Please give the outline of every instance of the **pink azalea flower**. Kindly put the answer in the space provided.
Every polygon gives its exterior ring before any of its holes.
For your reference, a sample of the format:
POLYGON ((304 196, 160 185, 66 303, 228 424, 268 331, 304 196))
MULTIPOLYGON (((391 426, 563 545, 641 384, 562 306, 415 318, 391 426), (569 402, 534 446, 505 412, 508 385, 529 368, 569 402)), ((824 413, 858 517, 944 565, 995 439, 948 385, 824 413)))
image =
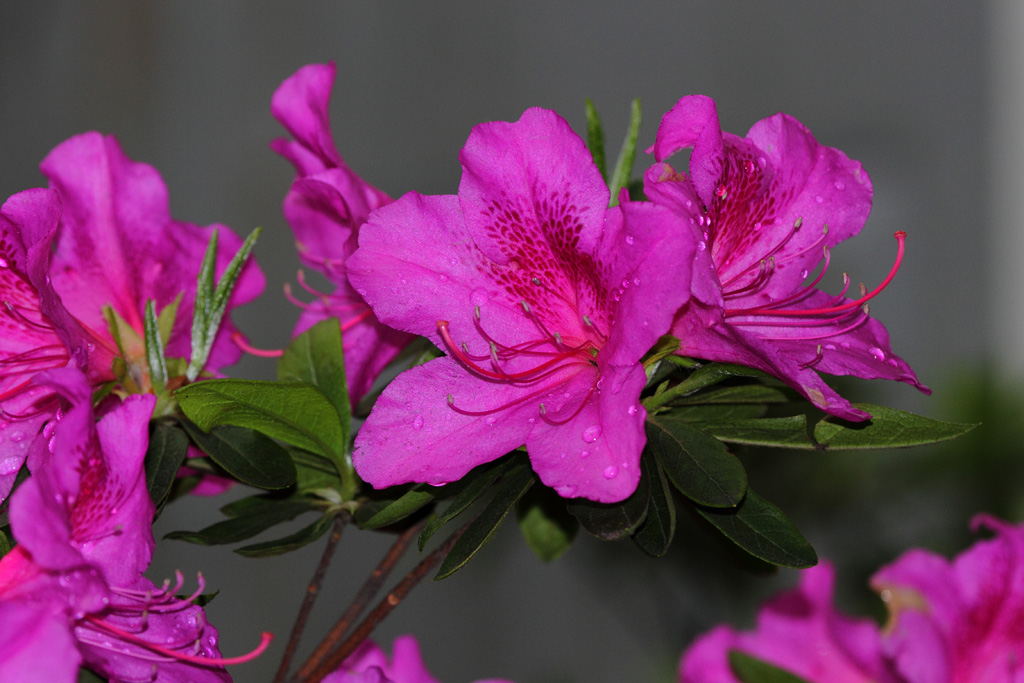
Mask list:
POLYGON ((903 256, 904 233, 897 232, 898 253, 893 271, 880 286, 855 298, 847 297, 848 277, 839 296, 815 288, 828 270, 830 248, 860 231, 870 210, 872 187, 863 167, 836 149, 820 145, 800 122, 781 113, 756 123, 744 138, 721 131, 713 99, 701 95, 682 98, 662 119, 652 151, 659 162, 683 148, 692 147, 689 176, 677 172, 666 163, 655 163, 645 174, 645 191, 651 200, 672 207, 690 219, 690 229, 699 246, 694 273, 710 273, 712 277, 693 277, 693 297, 674 323, 672 333, 682 340, 681 354, 710 360, 734 362, 764 370, 782 379, 824 411, 851 420, 864 420, 870 415, 853 408, 818 376, 817 372, 904 381, 927 393, 907 363, 892 352, 885 327, 868 315, 866 303, 887 285, 903 256), (824 257, 822 269, 808 281, 824 257))
POLYGON ((738 650, 800 676, 812 683, 898 683, 900 679, 893 674, 883 656, 878 626, 870 620, 850 618, 839 613, 833 606, 834 570, 830 564, 824 562, 815 567, 801 572, 800 585, 795 589, 782 594, 763 607, 758 616, 756 629, 752 632, 738 632, 728 626, 719 626, 696 640, 685 653, 680 664, 679 679, 681 683, 740 683, 731 671, 728 661, 728 651, 738 650))
MULTIPOLYGON (((54 188, 29 190, 10 197, 0 209, 0 358, 0 502, 4 499, 42 426, 53 417, 57 403, 50 388, 31 382, 34 375, 47 369, 72 365, 84 371, 93 387, 115 379, 110 364, 119 351, 104 317, 103 306, 110 305, 142 340, 144 333, 142 318, 146 301, 152 298, 158 311, 181 297, 176 319, 166 350, 169 356, 188 358, 196 279, 209 237, 209 230, 170 219, 166 187, 154 168, 127 159, 114 138, 88 132, 65 141, 48 155, 40 166, 54 188)), ((241 352, 229 339, 235 330, 226 315, 205 368, 211 373, 238 360, 241 352)), ((261 292, 265 281, 256 264, 247 264, 229 302, 229 309, 254 298, 261 292)), ((228 229, 220 225, 217 265, 221 273, 242 242, 228 229)), ((128 363, 144 364, 142 345, 123 339, 128 363)))
POLYGON ((497 458, 525 443, 535 472, 564 497, 580 496, 603 502, 622 501, 636 489, 646 414, 638 399, 646 379, 640 359, 668 328, 673 314, 688 298, 693 245, 670 210, 637 201, 608 210, 609 191, 582 140, 552 111, 531 108, 516 123, 496 122, 475 126, 460 156, 464 171, 458 196, 424 196, 413 193, 377 210, 360 232, 359 248, 348 261, 349 279, 385 324, 429 338, 448 355, 403 373, 387 387, 356 438, 353 462, 360 476, 377 488, 413 481, 441 484, 459 479, 474 467, 497 458))
POLYGON ((885 631, 884 650, 907 682, 930 681, 957 683, 1024 683, 1024 525, 1012 525, 987 515, 978 515, 971 524, 974 529, 987 528, 997 533, 995 538, 981 541, 951 561, 925 550, 912 550, 874 575, 871 582, 889 606, 890 619, 885 631))
MULTIPOLYGON (((430 674, 423 661, 418 642, 412 635, 399 636, 394 642, 392 657, 388 657, 386 653, 371 640, 364 641, 342 664, 338 669, 324 678, 324 683, 441 683, 430 674)), ((486 679, 475 683, 511 683, 503 679, 486 679)))
POLYGON ((412 335, 391 329, 380 322, 348 281, 344 262, 356 248, 359 229, 373 210, 390 202, 391 198, 355 174, 342 159, 333 142, 328 114, 328 106, 336 67, 331 63, 306 65, 282 83, 272 98, 271 112, 295 139, 276 139, 270 146, 295 166, 297 177, 284 200, 283 211, 294 232, 301 261, 307 266, 321 272, 336 287, 332 293, 323 294, 308 287, 300 271, 300 284, 317 297, 312 303, 295 302, 304 310, 292 335, 297 335, 326 318, 337 317, 342 326, 347 379, 351 402, 355 406, 383 369, 413 339, 412 335))
POLYGON ((39 465, 11 499, 10 521, 18 545, 0 561, 0 678, 7 680, 75 681, 79 663, 116 680, 194 681, 230 681, 222 665, 235 661, 222 659, 217 648, 217 631, 206 623, 202 609, 174 596, 182 585, 156 587, 141 575, 151 560, 154 543, 151 529, 154 507, 146 488, 143 461, 148 441, 148 424, 156 399, 151 395, 134 395, 107 409, 98 423, 94 421, 89 383, 79 370, 68 368, 43 372, 35 381, 48 385, 63 399, 60 416, 33 445, 39 465))

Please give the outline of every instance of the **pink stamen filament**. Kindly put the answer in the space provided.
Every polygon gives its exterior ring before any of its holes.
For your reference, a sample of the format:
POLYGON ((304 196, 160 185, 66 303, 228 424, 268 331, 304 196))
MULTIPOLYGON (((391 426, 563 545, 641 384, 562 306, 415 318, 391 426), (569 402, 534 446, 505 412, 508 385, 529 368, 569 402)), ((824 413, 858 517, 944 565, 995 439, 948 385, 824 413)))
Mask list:
POLYGON ((281 357, 285 351, 278 349, 272 349, 268 350, 258 349, 250 345, 239 331, 234 331, 230 337, 231 341, 240 349, 245 352, 258 357, 270 358, 281 357))
POLYGON ((898 243, 898 251, 894 265, 884 280, 870 292, 864 294, 855 301, 847 302, 843 304, 814 309, 786 309, 774 308, 773 305, 748 309, 726 309, 724 313, 726 316, 749 315, 772 316, 796 316, 801 317, 827 315, 851 311, 860 307, 883 291, 894 278, 902 262, 904 254, 906 232, 898 231, 894 235, 898 243))
MULTIPOLYGON (((758 263, 761 263, 766 261, 784 247, 802 226, 802 218, 798 218, 789 232, 778 244, 762 256, 758 263)), ((752 264, 751 266, 736 275, 728 281, 723 284, 723 288, 729 286, 738 279, 748 273, 756 264, 752 264)), ((812 248, 821 242, 820 241, 811 246, 812 248)), ((822 231, 827 233, 827 227, 822 231)))
POLYGON ((250 661, 261 654, 266 650, 273 638, 273 634, 266 632, 262 632, 260 644, 253 650, 243 655, 229 658, 220 658, 191 655, 175 651, 150 642, 132 633, 113 626, 106 622, 91 615, 86 615, 83 619, 98 630, 108 633, 147 650, 174 660, 186 662, 203 666, 216 667, 244 663, 250 661))
POLYGON ((540 413, 542 418, 548 423, 555 426, 566 424, 575 418, 581 411, 583 407, 588 401, 590 397, 596 389, 597 385, 600 380, 600 375, 597 375, 587 394, 579 404, 576 409, 571 415, 563 420, 555 420, 547 416, 546 406, 542 403, 540 406, 540 413))

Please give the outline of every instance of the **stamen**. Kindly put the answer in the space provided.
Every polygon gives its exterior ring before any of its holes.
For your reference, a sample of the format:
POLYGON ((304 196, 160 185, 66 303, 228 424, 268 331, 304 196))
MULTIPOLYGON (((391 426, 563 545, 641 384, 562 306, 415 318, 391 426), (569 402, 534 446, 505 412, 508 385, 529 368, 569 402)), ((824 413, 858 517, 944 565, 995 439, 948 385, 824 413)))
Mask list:
POLYGON ((11 301, 5 299, 4 304, 11 316, 25 324, 34 328, 51 332, 54 331, 52 326, 50 325, 30 320, 20 312, 19 307, 14 305, 11 301))
POLYGON ((258 357, 271 358, 281 357, 285 351, 278 349, 274 349, 266 350, 258 349, 250 345, 239 331, 236 331, 231 334, 230 339, 235 345, 245 352, 258 357))
POLYGON ((816 348, 816 354, 814 358, 810 361, 803 363, 798 364, 803 368, 807 369, 812 367, 817 364, 822 360, 823 356, 823 348, 821 344, 818 344, 816 348))

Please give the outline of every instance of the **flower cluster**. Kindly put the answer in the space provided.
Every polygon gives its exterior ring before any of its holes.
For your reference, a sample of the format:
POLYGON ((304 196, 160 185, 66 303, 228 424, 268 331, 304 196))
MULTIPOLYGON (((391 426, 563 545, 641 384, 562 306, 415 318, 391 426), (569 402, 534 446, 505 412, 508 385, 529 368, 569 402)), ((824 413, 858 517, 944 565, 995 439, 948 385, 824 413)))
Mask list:
POLYGON ((1024 614, 1021 592, 1024 582, 1024 525, 1014 525, 980 514, 971 526, 995 531, 995 538, 980 541, 952 561, 926 550, 914 549, 878 571, 870 581, 889 609, 889 623, 881 629, 871 620, 844 616, 832 604, 834 573, 829 564, 803 571, 799 587, 774 599, 761 610, 755 632, 742 633, 721 625, 697 640, 684 655, 680 667, 680 681, 687 683, 738 683, 728 664, 728 652, 733 650, 752 655, 814 683, 1011 683, 1023 677, 1024 637, 1020 627, 1024 614))

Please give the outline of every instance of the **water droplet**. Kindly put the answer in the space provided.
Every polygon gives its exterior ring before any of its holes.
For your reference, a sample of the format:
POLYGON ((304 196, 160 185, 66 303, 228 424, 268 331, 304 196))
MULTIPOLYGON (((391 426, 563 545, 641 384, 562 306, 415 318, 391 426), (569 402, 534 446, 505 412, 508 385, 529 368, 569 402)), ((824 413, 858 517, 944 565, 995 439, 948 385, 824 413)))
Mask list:
POLYGON ((455 266, 459 265, 459 260, 456 256, 452 256, 449 260, 450 265, 455 266))
POLYGON ((531 417, 527 420, 529 424, 533 424, 536 422, 536 418, 535 417, 531 417))
POLYGON ((595 385, 596 390, 599 392, 601 391, 604 383, 604 377, 602 376, 603 377, 599 377, 595 385))
POLYGON ((417 415, 414 419, 412 423, 412 427, 416 430, 422 429, 424 423, 424 419, 423 419, 422 415, 417 415))
POLYGON ((801 279, 806 279, 808 276, 808 270, 804 269, 800 271, 800 275, 801 279))
POLYGON ((759 165, 763 168, 765 168, 767 164, 767 159, 763 156, 762 156, 757 159, 759 165))
POLYGON ((582 435, 583 440, 588 443, 593 443, 599 438, 602 432, 602 429, 600 425, 592 425, 585 429, 582 435))
POLYGON ((706 243, 703 241, 699 241, 697 244, 697 249, 700 251, 704 251, 706 248, 706 243))
POLYGON ((628 289, 630 285, 630 284, 629 280, 625 279, 621 282, 620 286, 623 290, 628 289))
POLYGON ((497 419, 497 418, 493 416, 489 416, 485 418, 485 422, 488 426, 492 426, 496 423, 497 419))
POLYGON ((845 189, 845 184, 841 181, 837 181, 833 184, 835 185, 836 189, 841 191, 845 189))
POLYGON ((892 367, 898 367, 899 363, 895 357, 890 357, 886 362, 892 367))
POLYGON ((762 228, 762 224, 763 225, 761 221, 758 221, 753 224, 753 229, 754 231, 758 231, 762 228))
POLYGON ((364 297, 367 295, 367 290, 364 288, 359 288, 355 291, 357 291, 357 293, 364 297))
POLYGON ((9 475, 15 473, 20 469, 22 460, 21 458, 11 456, 0 461, 0 475, 9 475))
POLYGON ((564 459, 563 460, 567 458, 567 454, 566 452, 562 452, 561 454, 560 452, 560 459, 564 459))
POLYGON ((615 465, 610 465, 604 469, 603 474, 606 479, 612 479, 616 477, 618 473, 618 469, 615 465))
POLYGON ((839 341, 839 346, 844 349, 849 349, 851 346, 850 342, 846 341, 839 341))
POLYGON ((625 461, 624 460, 621 464, 621 468, 624 470, 629 469, 629 463, 625 461))
POLYGON ((832 351, 836 350, 837 347, 833 344, 829 343, 830 344, 825 344, 824 347, 827 350, 832 351))
POLYGON ((25 438, 25 434, 20 431, 13 431, 10 436, 11 441, 16 442, 21 442, 25 438))
POLYGON ((445 282, 448 280, 448 276, 447 275, 442 273, 442 274, 439 275, 439 278, 441 282, 445 282))
POLYGON ((588 450, 585 450, 581 451, 580 456, 581 458, 585 458, 589 457, 590 453, 588 450))
POLYGON ((634 237, 630 235, 626 235, 625 240, 626 244, 632 245, 636 242, 635 241, 634 237))
POLYGON ((633 416, 637 413, 637 406, 635 405, 630 405, 627 409, 627 413, 628 415, 633 416))
POLYGON ((823 203, 824 199, 821 195, 817 195, 815 198, 815 201, 820 204, 823 203))
POLYGON ((556 486, 555 490, 561 497, 568 498, 575 496, 577 489, 577 487, 573 485, 564 485, 562 486, 556 486))
POLYGON ((0 268, 8 268, 9 264, 7 260, 1 257, 0 258, 0 268))
POLYGON ((482 288, 477 288, 472 291, 470 297, 472 305, 483 305, 489 299, 489 295, 486 289, 482 288))
POLYGON ((633 282, 634 286, 639 286, 640 284, 640 280, 637 276, 637 278, 634 278, 633 282))
POLYGON ((868 350, 871 355, 878 361, 885 361, 885 353, 880 349, 876 347, 870 347, 868 350))

